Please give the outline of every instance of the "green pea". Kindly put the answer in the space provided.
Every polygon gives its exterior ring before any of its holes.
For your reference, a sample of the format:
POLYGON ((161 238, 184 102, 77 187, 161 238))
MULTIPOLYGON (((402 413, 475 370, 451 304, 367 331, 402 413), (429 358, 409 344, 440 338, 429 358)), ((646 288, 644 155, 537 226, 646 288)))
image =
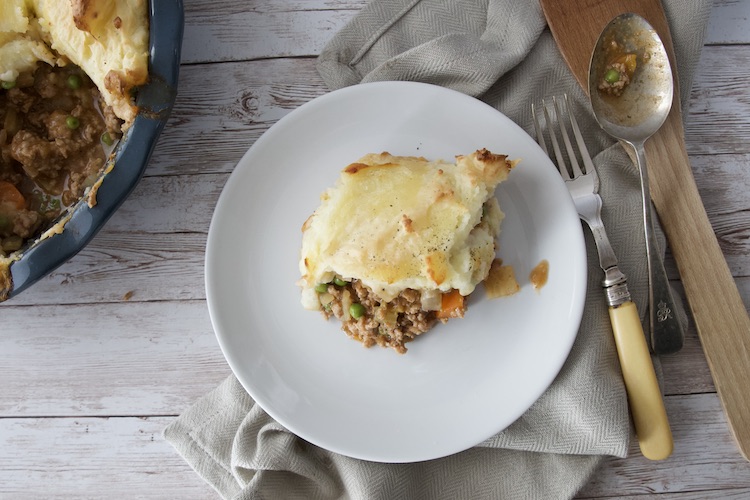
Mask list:
POLYGON ((77 129, 80 125, 80 121, 77 117, 73 116, 68 116, 66 119, 66 125, 69 129, 73 130, 77 129))
POLYGON ((11 220, 7 217, 3 215, 0 215, 0 229, 3 229, 10 226, 11 222, 11 220))
POLYGON ((59 211, 61 207, 61 203, 60 199, 56 198, 51 198, 48 203, 48 207, 50 211, 59 211))
POLYGON ((16 86, 16 82, 14 81, 2 81, 2 83, 1 85, 3 89, 8 90, 13 88, 16 86))
POLYGON ((328 285, 325 283, 319 283, 314 288, 316 292, 321 293, 325 293, 327 290, 328 285))
POLYGON ((620 79, 620 72, 613 68, 611 68, 605 73, 604 80, 608 83, 613 84, 619 81, 620 79))
POLYGON ((349 313, 354 319, 358 319, 364 315, 365 313, 365 308, 362 304, 358 303, 352 303, 349 308, 349 313))
POLYGON ((80 76, 76 74, 72 74, 67 78, 66 83, 69 89, 75 90, 80 88, 82 84, 82 80, 80 76))
POLYGON ((101 136, 101 140, 105 145, 110 146, 114 144, 114 140, 107 130, 101 136))
POLYGON ((333 283, 337 286, 342 287, 347 285, 347 282, 337 277, 333 279, 333 283))

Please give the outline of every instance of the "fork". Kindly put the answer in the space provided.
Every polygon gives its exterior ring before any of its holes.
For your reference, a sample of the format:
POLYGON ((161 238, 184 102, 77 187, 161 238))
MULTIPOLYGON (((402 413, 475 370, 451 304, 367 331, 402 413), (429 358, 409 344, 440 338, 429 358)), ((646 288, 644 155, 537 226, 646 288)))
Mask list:
POLYGON ((554 96, 550 104, 543 99, 539 113, 531 104, 538 144, 556 165, 570 193, 580 217, 590 228, 594 237, 601 267, 604 272, 602 284, 608 302, 610 319, 639 446, 644 457, 653 460, 663 460, 672 454, 673 440, 664 404, 637 309, 631 300, 626 277, 619 269, 616 255, 610 243, 601 218, 602 199, 599 193, 599 179, 574 115, 570 109, 569 98, 565 95, 560 99, 554 96), (545 128, 552 146, 554 157, 549 153, 545 139, 545 128), (569 127, 574 137, 578 153, 574 148, 568 132, 569 127), (565 150, 566 156, 560 146, 561 140, 565 150), (578 154, 583 164, 582 169, 578 159, 578 154))

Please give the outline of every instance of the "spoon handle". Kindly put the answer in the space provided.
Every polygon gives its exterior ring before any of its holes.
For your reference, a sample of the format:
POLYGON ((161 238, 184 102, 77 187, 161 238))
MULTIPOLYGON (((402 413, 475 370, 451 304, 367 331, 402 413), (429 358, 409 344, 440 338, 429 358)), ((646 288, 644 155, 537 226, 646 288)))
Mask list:
POLYGON ((648 272, 648 306, 650 333, 651 350, 658 355, 675 353, 682 348, 684 341, 684 332, 676 313, 675 302, 661 257, 661 253, 657 242, 652 212, 648 175, 644 147, 642 143, 634 143, 634 147, 640 176, 643 205, 643 214, 646 245, 648 272))
MULTIPOLYGON (((651 229, 647 234, 647 239, 649 266, 649 317, 651 348, 654 353, 658 355, 675 353, 682 348, 684 341, 684 333, 682 325, 676 315, 675 303, 668 277, 661 258, 661 254, 655 235, 652 217, 651 219, 651 229)), ((652 212, 650 198, 647 210, 652 212)))

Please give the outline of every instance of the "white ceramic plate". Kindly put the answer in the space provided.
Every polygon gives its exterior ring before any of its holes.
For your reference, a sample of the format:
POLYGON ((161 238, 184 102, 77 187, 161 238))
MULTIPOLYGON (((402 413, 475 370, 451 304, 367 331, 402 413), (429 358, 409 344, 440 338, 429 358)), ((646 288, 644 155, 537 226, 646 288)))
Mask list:
POLYGON ((570 352, 581 319, 586 285, 586 257, 581 225, 565 187, 551 162, 523 130, 496 110, 471 97, 436 86, 403 82, 384 82, 347 87, 312 100, 278 121, 250 148, 231 175, 219 199, 209 230, 206 257, 206 289, 211 320, 225 357, 240 382, 265 411, 295 434, 323 448, 356 458, 385 462, 414 462, 441 457, 470 448, 511 424, 533 404, 552 382, 570 352), (325 321, 320 313, 303 310, 300 303, 298 260, 302 223, 319 205, 319 195, 336 181, 340 170, 366 153, 387 151, 393 154, 449 159, 483 147, 523 160, 496 192, 505 215, 498 255, 514 268, 523 289, 513 297, 489 300, 480 288, 472 295, 465 318, 441 324, 409 344, 405 356, 381 347, 367 349, 341 332, 338 320, 325 321), (534 290, 527 279, 531 269, 545 258, 550 266, 548 283, 539 291, 534 290))

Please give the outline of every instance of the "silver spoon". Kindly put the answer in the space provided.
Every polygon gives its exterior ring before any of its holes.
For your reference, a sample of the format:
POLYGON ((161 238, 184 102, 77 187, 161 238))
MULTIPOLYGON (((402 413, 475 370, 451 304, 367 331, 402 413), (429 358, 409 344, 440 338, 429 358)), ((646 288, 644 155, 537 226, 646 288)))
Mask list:
POLYGON ((641 182, 649 280, 649 307, 651 346, 655 354, 666 354, 678 351, 684 343, 684 332, 676 315, 674 301, 655 237, 644 144, 662 125, 670 112, 674 90, 672 71, 665 47, 653 27, 641 16, 627 12, 615 18, 604 29, 594 49, 589 70, 589 92, 595 116, 601 127, 612 136, 629 144, 634 149, 641 182))

